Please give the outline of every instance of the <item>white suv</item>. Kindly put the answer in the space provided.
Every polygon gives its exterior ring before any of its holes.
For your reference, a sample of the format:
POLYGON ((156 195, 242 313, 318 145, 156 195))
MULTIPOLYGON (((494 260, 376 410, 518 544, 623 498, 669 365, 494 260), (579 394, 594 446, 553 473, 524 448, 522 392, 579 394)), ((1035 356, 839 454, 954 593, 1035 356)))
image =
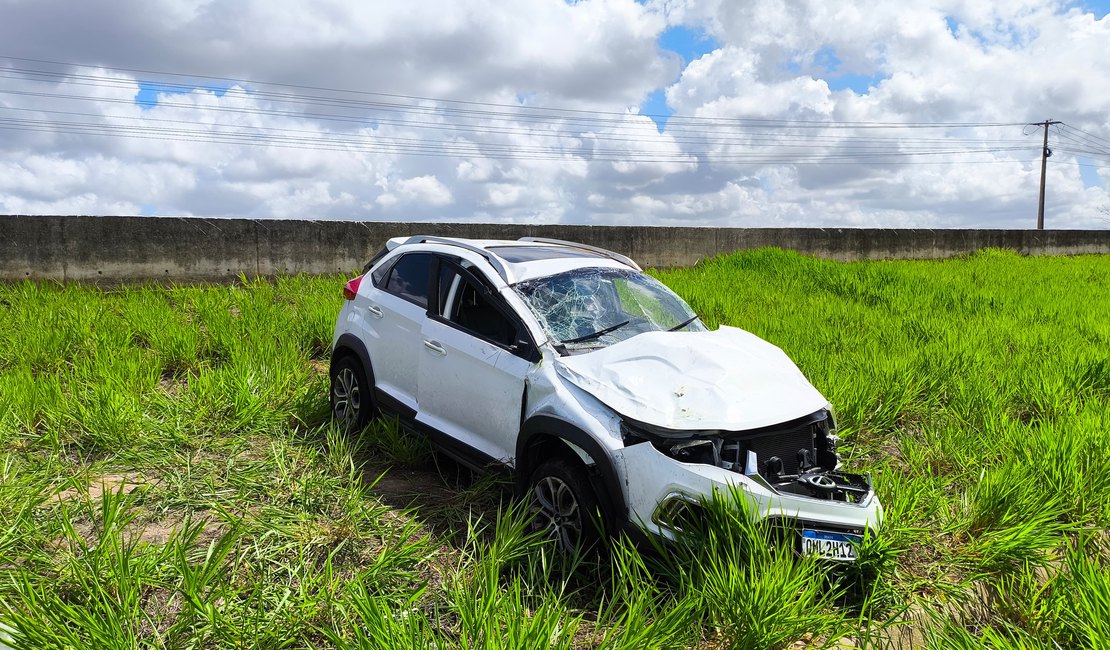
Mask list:
POLYGON ((430 439, 441 451, 476 469, 501 466, 513 470, 520 494, 532 493, 538 527, 546 528, 567 550, 591 546, 605 529, 674 537, 684 517, 695 516, 699 501, 717 490, 744 495, 759 513, 797 532, 799 550, 835 559, 854 560, 857 542, 867 528, 876 529, 882 512, 868 476, 841 471, 836 449, 835 425, 828 403, 780 349, 743 330, 724 326, 710 332, 682 299, 622 255, 582 244, 536 238, 496 241, 419 236, 392 239, 343 290, 346 300, 336 323, 330 372, 332 414, 344 427, 363 428, 379 411, 394 415, 430 439))

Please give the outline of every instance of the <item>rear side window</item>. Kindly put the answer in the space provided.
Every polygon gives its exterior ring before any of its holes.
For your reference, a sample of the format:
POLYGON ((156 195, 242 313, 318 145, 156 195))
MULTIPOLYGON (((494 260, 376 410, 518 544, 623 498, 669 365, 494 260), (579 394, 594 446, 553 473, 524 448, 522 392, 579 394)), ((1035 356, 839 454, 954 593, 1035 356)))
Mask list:
MULTIPOLYGON (((374 286, 385 290, 385 282, 391 269, 396 260, 391 260, 377 267, 371 274, 371 278, 374 286)), ((371 264, 367 266, 373 266, 371 264)))
POLYGON ((431 266, 434 258, 431 254, 423 253, 413 253, 401 256, 391 270, 385 286, 386 291, 401 297, 422 307, 427 308, 429 291, 431 266))

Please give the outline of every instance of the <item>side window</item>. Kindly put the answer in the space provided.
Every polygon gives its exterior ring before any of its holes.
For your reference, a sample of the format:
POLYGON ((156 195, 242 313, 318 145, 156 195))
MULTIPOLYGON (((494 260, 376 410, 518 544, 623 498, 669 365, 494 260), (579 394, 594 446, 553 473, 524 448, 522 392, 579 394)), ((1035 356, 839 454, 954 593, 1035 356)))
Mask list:
POLYGON ((395 259, 381 265, 371 273, 371 280, 374 286, 380 289, 385 289, 385 283, 389 273, 396 261, 395 259))
POLYGON ((492 303, 486 292, 480 289, 472 279, 459 275, 454 269, 444 265, 440 281, 440 287, 452 287, 456 277, 460 280, 451 292, 450 301, 444 296, 445 292, 441 288, 441 299, 444 303, 443 317, 463 329, 481 338, 505 347, 510 347, 517 339, 517 325, 492 303))
POLYGON ((386 282, 385 291, 399 296, 422 307, 427 308, 431 266, 434 258, 431 254, 423 253, 412 253, 404 255, 394 264, 386 282))

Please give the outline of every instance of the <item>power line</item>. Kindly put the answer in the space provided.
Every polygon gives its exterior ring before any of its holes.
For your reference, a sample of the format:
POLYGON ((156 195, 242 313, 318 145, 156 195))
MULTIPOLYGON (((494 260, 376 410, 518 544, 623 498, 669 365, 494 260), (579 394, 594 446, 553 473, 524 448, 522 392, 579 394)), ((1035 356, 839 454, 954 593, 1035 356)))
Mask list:
POLYGON ((1110 169, 1110 165, 1100 165, 1092 163, 1083 163, 1078 161, 1070 162, 1065 163, 1061 161, 1048 161, 1052 164, 1064 164, 1071 165, 1073 164, 1080 167, 1096 169, 1110 169))
MULTIPOLYGON (((692 163, 709 162, 720 164, 927 164, 916 160, 904 160, 904 156, 947 155, 994 152, 998 149, 897 153, 885 152, 841 154, 815 154, 804 157, 775 155, 771 153, 734 155, 725 155, 712 152, 681 152, 671 155, 654 152, 545 150, 503 147, 499 148, 479 143, 461 143, 455 146, 440 144, 363 143, 340 140, 332 141, 315 139, 279 137, 259 138, 248 134, 201 132, 167 129, 132 129, 120 134, 118 129, 105 129, 100 126, 41 123, 14 120, 0 120, 0 129, 29 132, 64 133, 102 137, 126 137, 145 140, 200 142, 327 151, 338 151, 436 156, 478 156, 495 159, 545 160, 586 159, 599 162, 692 163)), ((1016 161, 964 161, 948 160, 941 163, 1000 163, 1016 161)))
MULTIPOLYGON (((353 143, 428 144, 436 145, 457 143, 457 140, 433 141, 426 139, 376 135, 339 135, 315 130, 257 126, 241 127, 230 125, 210 125, 206 132, 215 135, 256 138, 296 137, 318 141, 340 141, 353 143)), ((34 126, 43 129, 55 128, 72 132, 81 129, 118 132, 125 134, 129 132, 168 132, 173 130, 167 127, 125 124, 118 125, 101 123, 27 119, 0 117, 4 122, 15 125, 34 126)), ((836 150, 838 155, 858 154, 862 155, 887 154, 903 156, 928 155, 943 153, 986 153, 1023 150, 1028 147, 991 147, 955 149, 948 147, 933 146, 914 150, 907 150, 887 144, 875 144, 836 150)), ((520 151, 560 151, 566 148, 490 143, 474 143, 488 147, 508 147, 520 151)), ((645 150, 604 149, 595 146, 591 150, 596 153, 606 151, 634 156, 645 152, 645 150)), ((789 144, 778 144, 768 149, 814 149, 813 145, 789 144)), ((687 150, 678 153, 689 155, 715 155, 723 152, 714 150, 687 150)), ((193 125, 188 120, 158 120, 159 123, 193 125)), ((818 152, 811 155, 827 156, 832 154, 818 152)), ((657 150, 646 150, 649 154, 657 150)))
MULTIPOLYGON (((773 144, 783 147, 803 147, 812 150, 814 143, 823 144, 872 146, 896 144, 927 145, 942 143, 948 146, 963 144, 988 145, 1021 145, 1027 147, 1027 140, 1005 139, 939 138, 902 138, 880 137, 854 138, 842 136, 801 135, 793 134, 769 134, 760 132, 753 134, 738 134, 726 137, 719 136, 712 139, 713 144, 773 144)), ((523 135, 551 139, 564 139, 571 136, 567 132, 527 129, 483 128, 464 125, 435 123, 401 120, 375 120, 375 125, 410 126, 435 130, 501 135, 523 135)), ((44 109, 0 106, 0 110, 137 121, 163 123, 197 124, 195 120, 172 119, 130 115, 111 115, 80 111, 63 111, 44 109)), ((167 102, 164 106, 194 109, 201 111, 290 116, 295 115, 258 109, 196 106, 191 104, 167 102)), ((659 142, 659 138, 621 137, 601 133, 589 135, 593 140, 620 142, 659 142)), ((328 115, 312 114, 315 119, 328 120, 337 119, 342 122, 350 122, 362 125, 364 120, 328 115)), ((696 137, 670 136, 675 143, 706 143, 707 137, 696 137)), ((315 132, 311 130, 251 126, 256 129, 286 131, 315 132)), ((130 107, 134 104, 128 100, 107 99, 107 103, 118 103, 130 107)), ((80 96, 68 96, 84 99, 80 96)))
MULTIPOLYGON (((819 154, 834 160, 848 154, 863 155, 873 153, 880 153, 901 157, 922 155, 973 153, 993 153, 1026 149, 1028 145, 1017 147, 985 146, 981 145, 1015 141, 988 141, 931 139, 929 146, 909 149, 901 145, 902 141, 893 139, 883 141, 863 139, 828 138, 822 139, 812 136, 806 138, 789 134, 780 134, 773 136, 747 134, 744 138, 708 140, 709 144, 733 144, 749 146, 755 144, 762 144, 768 148, 777 149, 801 148, 813 151, 815 142, 841 146, 842 154, 819 154), (952 145, 961 142, 974 142, 982 146, 976 148, 953 149, 952 145), (796 140, 805 144, 795 144, 796 140), (950 145, 943 148, 940 144, 950 145)), ((249 115, 292 117, 304 117, 362 124, 360 119, 327 114, 300 114, 296 112, 221 106, 217 107, 175 102, 162 102, 164 106, 175 107, 203 112, 221 112, 249 115)), ((116 98, 90 98, 79 95, 68 95, 60 93, 38 93, 26 91, 0 91, 4 93, 38 97, 42 96, 132 106, 132 101, 116 98)), ((83 123, 79 124, 58 122, 56 129, 77 132, 78 127, 111 130, 126 136, 127 128, 114 125, 83 123)), ((659 143, 658 139, 623 138, 590 133, 589 140, 659 143)), ((268 132, 281 131, 276 127, 242 126, 212 124, 205 124, 206 129, 214 131, 223 128, 249 128, 257 131, 268 132)), ((87 112, 42 110, 49 113, 79 115, 89 117, 107 117, 87 112)), ((544 135, 559 138, 580 138, 583 134, 571 134, 564 131, 544 135)), ((155 118, 126 116, 122 119, 149 121, 168 121, 155 118)), ((636 150, 619 150, 621 154, 631 158, 637 155, 636 150)), ((456 130, 456 126, 439 124, 431 126, 447 130, 456 130)), ((39 121, 36 125, 41 130, 48 128, 50 123, 39 121)), ((436 144, 427 138, 418 138, 421 143, 436 144)), ((175 120, 172 122, 193 124, 197 121, 175 120)), ((505 146, 489 143, 477 143, 483 146, 505 146)), ((533 130, 526 130, 523 134, 534 134, 533 130)), ((415 123, 418 127, 429 126, 423 123, 415 123)), ((514 149, 522 149, 520 145, 513 144, 514 149)), ((31 108, 13 110, 36 111, 31 108)), ((719 152, 706 151, 708 156, 719 152)), ((131 129, 150 128, 136 126, 131 129)), ((404 121, 408 125, 414 125, 409 121, 404 121)), ((681 152, 697 154, 703 152, 681 152)), ((302 129, 295 130, 286 131, 306 131, 302 129)))
POLYGON ((1103 156, 1110 156, 1110 149, 1089 138, 1081 136, 1077 136, 1070 132, 1058 128, 1057 133, 1060 137, 1072 144, 1057 148, 1062 151, 1073 151, 1071 147, 1074 145, 1075 151, 1087 154, 1103 156))
POLYGON ((1106 145, 1110 145, 1110 139, 1104 138, 1073 126, 1067 124, 1063 124, 1062 127, 1077 132, 1088 139, 1098 140, 1106 145))
POLYGON ((1052 152, 1059 152, 1070 153, 1074 155, 1096 158, 1106 158, 1110 159, 1110 153, 1080 149, 1078 148, 1065 147, 1057 146, 1052 152))
MULTIPOLYGON (((106 70, 189 80, 180 82, 158 81, 156 86, 173 94, 196 91, 198 78, 247 88, 242 94, 257 106, 199 105, 194 102, 158 99, 157 107, 194 112, 200 117, 191 120, 0 105, 0 110, 30 112, 76 119, 37 119, 0 116, 0 127, 6 130, 88 136, 412 155, 533 160, 585 159, 589 161, 739 164, 973 164, 1014 162, 1007 160, 970 160, 966 157, 1029 150, 1027 140, 973 136, 966 131, 1014 126, 1022 123, 988 122, 885 122, 706 117, 670 115, 663 134, 632 121, 636 114, 457 100, 122 68, 101 67, 106 70), (346 131, 219 123, 214 116, 284 118, 332 123, 346 131), (943 129, 949 137, 909 137, 906 129, 943 129), (391 135, 381 132, 384 126, 415 130, 391 135), (612 143, 627 143, 636 147, 614 147, 612 143), (518 135, 532 140, 521 144, 518 135), (274 106, 257 107, 260 101, 274 106), (432 138, 426 132, 443 133, 432 138)), ((0 78, 102 89, 133 89, 136 81, 103 75, 25 67, 0 68, 0 78)), ((134 99, 0 88, 0 95, 136 107, 134 99)), ((73 68, 75 64, 16 57, 0 57, 12 61, 73 68)))
MULTIPOLYGON (((98 65, 100 69, 186 79, 202 79, 240 86, 266 86, 346 94, 371 97, 380 97, 466 106, 478 106, 519 111, 546 111, 566 115, 579 115, 594 116, 603 115, 624 117, 628 113, 617 111, 604 111, 535 106, 429 97, 423 96, 272 82, 205 75, 180 73, 98 65)), ((1022 122, 894 122, 807 120, 790 120, 766 118, 731 118, 723 117, 643 114, 648 117, 685 121, 701 124, 718 123, 731 123, 747 125, 764 124, 776 126, 789 125, 811 125, 820 128, 940 128, 1020 126, 1022 122)), ((86 64, 0 55, 0 59, 68 67, 79 67, 86 64)), ((47 71, 31 71, 40 74, 64 74, 47 71)), ((297 97, 314 98, 310 95, 293 95, 297 97)))
MULTIPOLYGON (((517 121, 500 116, 492 119, 493 123, 477 127, 465 124, 437 122, 390 117, 376 117, 267 108, 255 108, 224 106, 200 106, 190 102, 159 101, 159 106, 192 110, 315 119, 334 122, 364 125, 368 123, 411 126, 444 130, 463 130, 475 132, 499 132, 553 137, 551 132, 530 128, 520 129, 517 121), (496 126, 497 121, 507 122, 514 127, 496 126)), ((130 107, 136 105, 132 99, 94 97, 66 93, 7 89, 0 89, 0 94, 124 105, 130 107)), ((667 135, 677 141, 697 141, 721 138, 702 128, 673 127, 666 130, 667 135)), ((894 139, 908 144, 927 141, 954 142, 995 142, 1002 144, 1025 142, 1016 140, 969 138, 892 138, 869 135, 868 139, 894 139)), ((635 133, 643 130, 643 124, 630 124, 628 118, 633 115, 625 114, 621 123, 605 123, 613 133, 589 133, 589 137, 613 139, 625 132, 635 133)), ((795 139, 809 143, 816 142, 842 141, 847 136, 778 133, 765 136, 780 139, 795 139)), ((762 125, 756 133, 744 133, 748 139, 763 137, 767 127, 762 125)), ((553 135, 561 137, 568 135, 567 130, 558 130, 553 135)), ((601 125, 574 123, 575 126, 591 127, 601 125)), ((644 139, 643 135, 627 139, 634 142, 644 139)), ((859 141, 865 138, 857 136, 848 136, 859 141)), ((728 131, 736 135, 744 132, 728 131)), ((397 111, 403 116, 406 111, 397 111)))

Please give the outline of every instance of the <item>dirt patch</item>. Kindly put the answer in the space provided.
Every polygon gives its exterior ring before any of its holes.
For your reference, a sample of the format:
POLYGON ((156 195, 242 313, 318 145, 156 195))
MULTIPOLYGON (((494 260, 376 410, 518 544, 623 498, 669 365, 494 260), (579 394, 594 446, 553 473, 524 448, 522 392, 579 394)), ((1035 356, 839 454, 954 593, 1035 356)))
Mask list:
POLYGON ((141 542, 158 545, 166 544, 185 521, 185 517, 177 512, 157 520, 145 523, 131 522, 132 534, 137 533, 141 542))
POLYGON ((164 371, 161 378, 158 383, 158 388, 171 397, 176 397, 188 388, 188 373, 170 369, 164 371))
POLYGON ((831 648, 835 650, 849 650, 857 647, 856 642, 852 639, 846 637, 830 642, 826 639, 820 637, 816 637, 810 633, 806 633, 798 640, 793 643, 790 647, 794 649, 825 648, 831 648))
POLYGON ((918 606, 909 610, 900 621, 885 627, 882 634, 882 646, 900 650, 907 650, 926 647, 925 632, 928 622, 928 614, 918 606))
POLYGON ((363 472, 363 482, 373 485, 372 490, 385 504, 398 509, 403 509, 410 506, 437 503, 452 499, 455 495, 434 470, 393 468, 386 466, 366 466, 363 472))
POLYGON ((309 363, 314 373, 322 375, 329 375, 329 368, 328 364, 322 360, 318 359, 312 359, 309 363))
POLYGON ((140 473, 109 473, 93 477, 84 489, 72 487, 50 495, 47 500, 53 503, 80 498, 91 500, 99 500, 105 492, 120 492, 128 494, 143 485, 156 485, 160 483, 155 479, 148 479, 140 473))
MULTIPOLYGON (((232 463, 238 463, 240 460, 250 462, 266 461, 274 451, 270 448, 271 443, 270 439, 260 435, 252 435, 247 439, 247 443, 227 460, 232 463)), ((217 461, 221 458, 213 455, 209 460, 217 461)))
POLYGON ((148 616, 141 617, 138 629, 141 638, 150 638, 159 632, 164 632, 177 618, 183 609, 183 599, 176 590, 164 587, 159 587, 148 589, 144 595, 143 610, 148 616))
MULTIPOLYGON (((85 500, 93 502, 100 500, 107 493, 129 494, 141 487, 161 485, 161 480, 148 478, 139 473, 109 473, 94 476, 83 489, 72 487, 50 495, 46 501, 53 503, 66 501, 85 500)), ((140 511, 138 517, 127 524, 124 533, 127 538, 132 539, 137 536, 138 541, 159 545, 167 543, 171 538, 189 519, 183 511, 171 511, 154 518, 148 518, 150 513, 140 511)), ((204 527, 197 540, 206 543, 220 535, 223 528, 218 522, 202 517, 204 527)), ((82 516, 78 521, 73 521, 75 529, 82 538, 93 542, 96 535, 93 523, 82 516)))
POLYGON ((157 518, 144 521, 137 519, 131 522, 126 529, 128 535, 137 535, 139 541, 154 545, 164 545, 186 525, 190 523, 194 524, 200 523, 202 529, 195 539, 194 544, 204 546, 224 533, 226 528, 221 522, 206 515, 196 515, 189 517, 184 511, 170 511, 157 518))

